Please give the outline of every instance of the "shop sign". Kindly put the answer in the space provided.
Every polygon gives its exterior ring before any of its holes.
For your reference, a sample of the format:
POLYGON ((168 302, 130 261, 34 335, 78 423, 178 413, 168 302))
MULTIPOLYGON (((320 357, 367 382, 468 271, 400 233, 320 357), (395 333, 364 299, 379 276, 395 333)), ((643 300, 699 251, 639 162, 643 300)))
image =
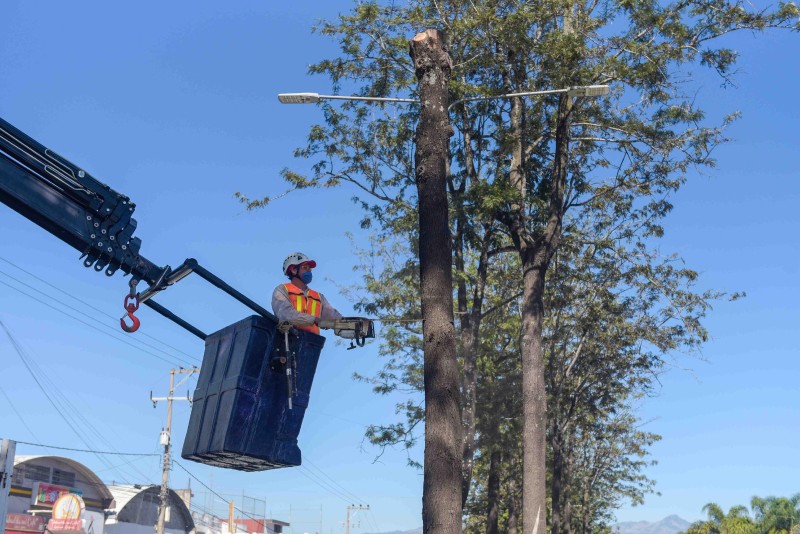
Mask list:
POLYGON ((69 493, 65 493, 58 498, 53 505, 52 516, 47 525, 47 529, 53 533, 64 532, 79 534, 83 534, 83 525, 82 518, 85 508, 83 500, 79 495, 69 493))
POLYGON ((54 485, 42 482, 37 482, 33 484, 32 493, 32 505, 52 506, 63 494, 69 494, 82 495, 82 491, 74 488, 63 486, 54 485))
POLYGON ((85 507, 83 500, 79 495, 68 493, 60 496, 57 501, 53 504, 52 515, 52 519, 63 520, 81 520, 85 507))
POLYGON ((6 513, 6 530, 20 531, 25 532, 43 532, 45 525, 45 518, 28 514, 14 513, 6 513))

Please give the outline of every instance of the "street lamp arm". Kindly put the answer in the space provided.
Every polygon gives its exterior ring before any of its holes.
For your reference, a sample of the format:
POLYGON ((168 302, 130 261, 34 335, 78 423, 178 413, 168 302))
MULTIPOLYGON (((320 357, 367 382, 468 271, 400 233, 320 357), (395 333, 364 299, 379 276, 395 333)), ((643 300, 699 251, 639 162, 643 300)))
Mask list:
POLYGON ((482 101, 504 99, 541 95, 560 93, 565 93, 570 91, 570 89, 556 89, 554 90, 549 90, 526 92, 513 93, 498 95, 475 97, 471 97, 460 99, 452 103, 448 107, 448 111, 450 111, 458 104, 477 101, 482 101))
MULTIPOLYGON (((522 92, 498 95, 471 97, 460 99, 448 105, 448 112, 452 110, 456 105, 468 102, 504 99, 562 93, 577 97, 591 97, 609 94, 609 85, 591 85, 549 90, 522 92)), ((362 101, 380 103, 420 103, 418 99, 383 97, 376 97, 343 95, 322 95, 318 93, 304 92, 300 93, 282 93, 278 95, 279 101, 284 104, 302 104, 317 103, 323 100, 341 100, 362 101)))
POLYGON ((550 94, 566 93, 571 96, 580 97, 590 97, 608 94, 609 90, 609 85, 594 85, 590 86, 581 86, 559 89, 535 91, 512 93, 499 95, 472 97, 461 99, 452 103, 447 107, 450 112, 456 105, 467 102, 493 100, 545 95, 550 94))
POLYGON ((382 102, 393 103, 419 103, 419 100, 402 98, 378 97, 352 96, 328 95, 323 95, 316 93, 283 93, 278 95, 279 102, 286 104, 299 104, 316 103, 322 100, 348 100, 374 102, 378 103, 382 102))

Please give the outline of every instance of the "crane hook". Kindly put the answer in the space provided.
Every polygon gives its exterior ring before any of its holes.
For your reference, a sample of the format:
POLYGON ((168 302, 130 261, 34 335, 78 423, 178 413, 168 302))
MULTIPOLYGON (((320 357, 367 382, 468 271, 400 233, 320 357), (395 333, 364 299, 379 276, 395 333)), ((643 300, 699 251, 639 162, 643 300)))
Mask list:
POLYGON ((137 331, 140 326, 140 320, 132 314, 138 309, 139 305, 138 295, 126 295, 124 299, 124 306, 126 313, 120 320, 120 325, 123 331, 130 333, 137 331), (132 323, 129 327, 125 321, 125 317, 130 317, 132 323), (131 297, 134 301, 131 302, 131 297))

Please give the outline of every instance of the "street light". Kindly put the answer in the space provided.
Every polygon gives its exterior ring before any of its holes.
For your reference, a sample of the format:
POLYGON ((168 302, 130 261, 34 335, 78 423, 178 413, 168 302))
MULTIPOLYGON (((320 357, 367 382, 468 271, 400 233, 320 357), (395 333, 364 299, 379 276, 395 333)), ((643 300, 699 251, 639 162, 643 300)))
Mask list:
MULTIPOLYGON (((560 89, 512 93, 499 95, 472 97, 457 100, 448 106, 448 111, 458 104, 467 102, 491 100, 564 93, 574 97, 592 97, 605 95, 609 93, 610 89, 608 85, 590 85, 588 86, 578 86, 560 89)), ((323 100, 344 100, 397 103, 420 103, 415 99, 372 97, 355 96, 325 95, 308 92, 300 93, 283 93, 278 95, 279 101, 284 104, 304 104, 317 103, 323 100)))

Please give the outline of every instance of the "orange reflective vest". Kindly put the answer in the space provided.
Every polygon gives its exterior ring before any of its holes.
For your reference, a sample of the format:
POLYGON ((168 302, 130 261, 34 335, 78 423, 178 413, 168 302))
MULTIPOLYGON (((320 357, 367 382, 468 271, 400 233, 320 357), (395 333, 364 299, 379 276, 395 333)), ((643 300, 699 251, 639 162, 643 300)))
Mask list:
MULTIPOLYGON (((289 298, 293 305, 296 311, 317 317, 321 317, 322 305, 321 297, 319 293, 309 288, 307 295, 304 295, 303 291, 292 283, 284 284, 288 292, 289 298)), ((320 334, 320 329, 318 325, 314 324, 307 326, 302 326, 296 325, 295 328, 311 332, 316 334, 320 334)))

